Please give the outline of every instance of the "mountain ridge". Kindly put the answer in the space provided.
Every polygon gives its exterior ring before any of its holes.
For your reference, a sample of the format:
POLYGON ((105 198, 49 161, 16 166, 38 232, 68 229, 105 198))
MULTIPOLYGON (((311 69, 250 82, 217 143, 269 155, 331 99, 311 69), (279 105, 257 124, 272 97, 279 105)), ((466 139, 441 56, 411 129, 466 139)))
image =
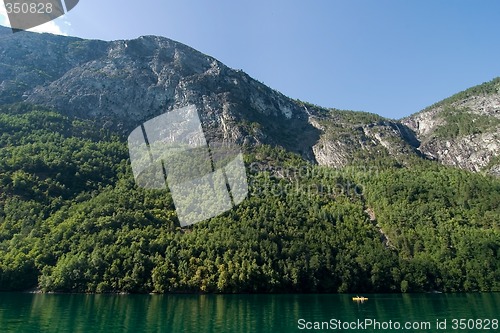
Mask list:
MULTIPOLYGON (((423 131, 424 127, 433 131, 443 126, 426 126, 427 122, 440 119, 441 109, 433 111, 428 108, 400 120, 392 120, 383 117, 324 108, 292 99, 250 77, 242 71, 231 69, 216 59, 183 44, 164 37, 154 36, 143 36, 132 40, 102 41, 24 32, 6 35, 5 28, 0 41, 0 104, 22 102, 50 107, 78 117, 99 119, 104 126, 122 130, 125 134, 145 121, 174 108, 192 104, 197 106, 208 139, 226 140, 245 146, 264 144, 278 145, 299 154, 310 161, 333 167, 342 167, 379 154, 387 154, 401 161, 415 157, 431 159, 471 171, 500 175, 500 166, 496 159, 500 152, 499 138, 495 134, 495 127, 479 136, 471 137, 462 133, 451 141, 423 131)), ((466 114, 477 114, 478 104, 474 104, 472 110, 466 114)), ((500 101, 498 90, 489 97, 500 101)), ((472 96, 476 96, 478 92, 471 88, 472 96)))
POLYGON ((445 164, 476 172, 486 172, 500 177, 500 165, 497 160, 500 153, 500 77, 465 90, 436 103, 413 115, 404 118, 400 121, 413 130, 421 142, 420 151, 426 155, 436 159, 445 164))
MULTIPOLYGON (((500 291, 500 179, 486 174, 484 167, 475 173, 446 165, 440 156, 433 156, 429 142, 447 143, 465 137, 495 134, 495 122, 487 115, 449 108, 435 111, 437 122, 427 133, 417 132, 417 122, 405 124, 373 114, 322 108, 289 98, 199 52, 173 45, 158 37, 140 38, 133 41, 101 42, 19 32, 0 41, 0 289, 49 292, 122 293, 158 293, 179 292, 212 293, 319 292, 361 292, 500 291), (188 104, 197 105, 207 138, 241 143, 248 181, 248 197, 228 212, 182 229, 169 189, 144 189, 135 183, 126 140, 129 131, 159 113, 188 104)), ((214 194, 199 189, 194 198, 214 194)), ((465 169, 475 165, 456 165, 465 169)))

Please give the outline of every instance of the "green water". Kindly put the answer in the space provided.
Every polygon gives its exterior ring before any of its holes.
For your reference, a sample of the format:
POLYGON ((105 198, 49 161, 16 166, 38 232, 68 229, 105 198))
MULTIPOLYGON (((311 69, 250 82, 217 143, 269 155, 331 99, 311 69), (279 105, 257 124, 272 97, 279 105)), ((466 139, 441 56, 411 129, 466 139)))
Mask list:
POLYGON ((402 328, 398 332, 500 332, 493 319, 500 320, 500 294, 464 294, 366 295, 370 300, 361 304, 353 302, 350 295, 85 295, 51 294, 0 293, 0 332, 308 332, 384 332, 397 331, 388 329, 389 321, 403 324, 407 322, 424 327, 425 323, 430 323, 431 329, 419 328, 406 329, 402 328), (359 326, 349 330, 334 329, 337 322, 332 319, 350 323, 370 319, 377 321, 379 327, 359 326), (314 328, 314 322, 325 322, 322 330, 308 330, 307 327, 314 328), (443 323, 446 318, 446 329, 436 329, 436 320, 443 323), (464 319, 460 330, 460 322, 453 319, 464 319), (483 329, 470 329, 481 324, 483 329))

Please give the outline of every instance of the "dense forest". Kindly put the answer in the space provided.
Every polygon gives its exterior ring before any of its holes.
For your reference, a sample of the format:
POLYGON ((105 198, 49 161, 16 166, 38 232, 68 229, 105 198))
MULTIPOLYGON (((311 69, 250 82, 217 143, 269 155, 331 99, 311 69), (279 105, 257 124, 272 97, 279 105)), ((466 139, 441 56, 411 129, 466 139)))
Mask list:
POLYGON ((90 121, 67 117, 56 112, 27 105, 11 105, 0 108, 0 290, 30 290, 76 292, 355 292, 500 291, 500 179, 443 166, 435 162, 415 158, 404 161, 382 156, 378 159, 353 161, 351 165, 341 169, 334 169, 311 164, 279 147, 257 146, 245 151, 249 187, 249 197, 231 211, 187 228, 180 228, 168 190, 146 190, 135 185, 128 157, 126 138, 90 121))

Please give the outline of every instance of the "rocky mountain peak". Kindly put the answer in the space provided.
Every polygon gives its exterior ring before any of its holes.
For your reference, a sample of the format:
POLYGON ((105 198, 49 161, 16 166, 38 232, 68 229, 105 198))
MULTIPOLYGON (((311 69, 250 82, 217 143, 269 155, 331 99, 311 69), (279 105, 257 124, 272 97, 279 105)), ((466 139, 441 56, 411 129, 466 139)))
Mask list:
POLYGON ((477 172, 486 172, 500 176, 500 162, 499 158, 500 152, 500 77, 491 81, 466 90, 448 98, 420 112, 402 120, 402 122, 414 131, 421 142, 420 151, 425 154, 445 164, 455 166, 477 172))
POLYGON ((209 137, 216 137, 242 144, 277 144, 297 152, 310 159, 314 159, 311 148, 318 137, 317 130, 309 124, 307 116, 296 102, 256 81, 243 72, 231 69, 213 58, 182 44, 166 38, 154 36, 144 36, 136 39, 105 42, 23 32, 0 40, 0 74, 2 78, 0 89, 0 101, 4 103, 23 102, 47 106, 78 117, 91 117, 114 125, 127 131, 156 116, 172 109, 192 104, 197 106, 209 137))
POLYGON ((231 69, 215 59, 183 44, 163 37, 145 36, 130 40, 121 40, 109 42, 26 32, 12 34, 8 28, 0 28, 0 103, 4 104, 21 102, 46 106, 69 115, 92 119, 121 131, 126 134, 144 122, 173 109, 193 104, 197 106, 208 139, 215 139, 249 146, 263 144, 278 145, 301 155, 308 160, 334 167, 340 167, 379 156, 391 156, 403 161, 409 156, 435 159, 443 163, 474 171, 484 171, 498 175, 499 131, 498 125, 500 108, 499 79, 470 89, 400 121, 391 120, 372 114, 323 108, 291 99, 255 80, 242 71, 231 69))

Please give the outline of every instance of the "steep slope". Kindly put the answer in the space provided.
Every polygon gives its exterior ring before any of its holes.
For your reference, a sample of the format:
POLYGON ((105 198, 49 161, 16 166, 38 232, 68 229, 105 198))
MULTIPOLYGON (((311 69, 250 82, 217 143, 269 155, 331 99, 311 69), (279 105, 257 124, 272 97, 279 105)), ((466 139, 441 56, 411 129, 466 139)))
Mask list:
POLYGON ((47 106, 83 118, 97 119, 107 127, 121 128, 125 133, 146 121, 173 108, 192 104, 197 105, 208 139, 215 138, 250 145, 263 143, 277 144, 300 153, 310 159, 314 158, 310 148, 318 137, 318 131, 308 123, 306 114, 294 101, 252 79, 243 72, 230 69, 216 60, 182 44, 165 38, 149 36, 127 41, 102 42, 23 32, 0 39, 0 103, 22 102, 47 106))
POLYGON ((353 172, 347 168, 339 170, 311 164, 281 148, 260 145, 252 154, 245 154, 245 162, 251 166, 248 171, 249 197, 232 210, 186 229, 180 229, 170 193, 166 190, 146 190, 135 185, 127 153, 126 140, 110 131, 102 130, 91 120, 84 121, 35 107, 18 105, 0 108, 0 290, 32 290, 72 292, 333 292, 484 291, 500 291, 500 180, 426 161, 407 167, 399 165, 353 172))
POLYGON ((213 58, 182 44, 163 37, 145 36, 138 39, 107 42, 24 32, 12 34, 9 29, 0 27, 0 104, 22 102, 50 107, 65 114, 95 121, 101 126, 119 131, 126 135, 143 122, 172 109, 190 104, 197 106, 208 139, 234 142, 250 149, 261 144, 280 146, 318 164, 339 168, 388 155, 401 164, 413 163, 414 158, 435 159, 442 163, 477 172, 482 171, 499 176, 499 105, 498 80, 466 91, 399 122, 364 113, 322 108, 291 99, 253 79, 243 72, 229 68, 213 58))
POLYGON ((35 87, 46 85, 60 78, 69 70, 74 67, 101 57, 106 54, 106 43, 101 41, 85 40, 76 38, 59 36, 47 34, 36 34, 25 32, 13 34, 10 29, 0 26, 0 100, 1 104, 17 102, 27 98, 30 93, 35 87))
MULTIPOLYGON (((0 130, 0 290, 28 290, 83 292, 311 292, 500 291, 500 179, 445 166, 426 160, 425 133, 412 123, 405 124, 367 113, 321 108, 289 98, 195 50, 165 38, 149 36, 129 41, 104 42, 29 33, 8 34, 0 28, 0 105, 0 130), (180 227, 169 190, 146 190, 135 185, 125 140, 131 129, 152 117, 176 107, 193 103, 197 105, 209 140, 214 138, 243 143, 250 195, 234 209, 185 230, 180 227)), ((439 143, 442 135, 460 136, 464 133, 494 131, 491 117, 474 121, 470 127, 453 127, 456 114, 445 111, 448 126, 435 126, 434 137, 439 143)))
POLYGON ((443 164, 450 165, 476 172, 485 172, 500 176, 500 77, 496 79, 461 92, 401 121, 414 131, 421 142, 420 151, 424 154, 436 159, 443 164))
POLYGON ((146 36, 134 40, 109 42, 93 41, 23 32, 0 39, 0 103, 23 102, 51 107, 68 115, 96 119, 108 128, 121 129, 125 134, 145 121, 174 108, 191 104, 197 105, 208 139, 226 140, 251 147, 260 144, 278 145, 297 153, 309 160, 330 166, 341 167, 357 161, 357 156, 376 155, 382 152, 397 156, 403 153, 413 153, 413 140, 409 144, 400 132, 409 133, 403 126, 379 117, 366 118, 363 114, 324 109, 293 100, 251 78, 243 72, 230 69, 215 59, 182 44, 162 37, 146 36))
POLYGON ((314 112, 314 108, 311 109, 309 121, 322 132, 320 140, 312 147, 318 164, 333 167, 344 167, 349 165, 364 164, 372 160, 390 156, 398 162, 404 164, 416 157, 422 157, 417 148, 420 143, 410 129, 398 122, 373 114, 362 112, 347 111, 332 109, 325 112, 314 112))

